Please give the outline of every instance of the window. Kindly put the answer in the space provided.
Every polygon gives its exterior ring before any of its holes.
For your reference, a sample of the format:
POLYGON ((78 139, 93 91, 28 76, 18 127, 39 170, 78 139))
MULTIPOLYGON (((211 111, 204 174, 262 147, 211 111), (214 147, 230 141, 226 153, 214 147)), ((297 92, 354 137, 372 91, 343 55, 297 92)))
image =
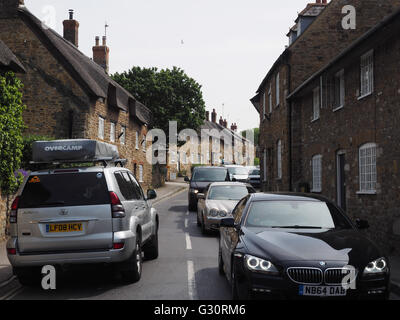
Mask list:
POLYGON ((136 131, 135 134, 135 146, 136 150, 139 150, 139 132, 136 131))
POLYGON ((114 143, 115 143, 115 138, 116 128, 116 124, 112 122, 111 121, 110 128, 110 141, 114 143))
POLYGON ((263 96, 263 116, 262 114, 263 121, 266 117, 266 95, 264 91, 263 96))
POLYGON ((271 115, 273 107, 272 104, 272 85, 270 85, 269 92, 268 92, 269 108, 269 112, 271 115))
POLYGON ((146 151, 146 135, 143 136, 142 149, 145 153, 146 151))
POLYGON ((121 132, 120 143, 123 145, 125 145, 126 141, 126 127, 124 126, 121 127, 121 132))
POLYGON ((359 151, 359 159, 360 181, 360 193, 376 193, 377 175, 376 160, 377 162, 376 151, 376 143, 369 143, 362 146, 359 151))
POLYGON ((99 116, 98 121, 98 137, 99 139, 104 140, 104 129, 105 119, 103 117, 99 116))
POLYGON ((318 120, 320 117, 320 92, 319 87, 318 87, 313 90, 313 121, 318 120))
POLYGON ((280 76, 279 72, 276 76, 276 106, 279 106, 280 102, 280 76))
POLYGON ((334 110, 335 110, 339 109, 343 107, 345 103, 345 87, 344 70, 342 70, 335 74, 333 78, 332 89, 331 96, 332 94, 332 106, 334 110))
POLYGON ((277 177, 278 179, 282 179, 282 142, 280 139, 277 144, 277 177))
POLYGON ((360 98, 361 98, 368 95, 372 93, 374 89, 374 83, 373 79, 374 75, 374 70, 373 51, 370 51, 361 57, 361 89, 360 98))
POLYGON ((139 182, 143 183, 144 182, 143 171, 143 165, 139 165, 139 182))
POLYGON ((322 157, 321 155, 317 155, 313 157, 312 162, 312 167, 313 185, 313 192, 321 192, 322 190, 322 157))

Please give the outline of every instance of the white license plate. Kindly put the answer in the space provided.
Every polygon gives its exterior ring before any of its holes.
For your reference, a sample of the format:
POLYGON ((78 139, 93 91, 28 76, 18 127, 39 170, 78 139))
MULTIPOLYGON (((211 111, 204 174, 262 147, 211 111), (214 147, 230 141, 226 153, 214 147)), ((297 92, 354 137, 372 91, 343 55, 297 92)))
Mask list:
POLYGON ((347 290, 345 289, 341 286, 306 286, 304 285, 299 287, 299 295, 302 296, 306 296, 325 297, 342 297, 347 295, 347 290))

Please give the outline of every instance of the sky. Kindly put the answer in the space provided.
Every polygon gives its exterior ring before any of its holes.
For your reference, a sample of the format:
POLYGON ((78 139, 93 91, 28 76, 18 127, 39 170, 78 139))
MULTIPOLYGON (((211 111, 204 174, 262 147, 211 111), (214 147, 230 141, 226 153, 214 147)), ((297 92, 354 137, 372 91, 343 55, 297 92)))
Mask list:
POLYGON ((201 84, 204 98, 208 110, 216 109, 218 116, 223 115, 230 124, 236 122, 240 131, 259 127, 259 116, 250 101, 268 71, 288 43, 286 35, 300 11, 311 1, 303 0, 287 0, 283 1, 259 0, 240 1, 236 0, 113 0, 24 0, 27 8, 59 33, 63 33, 62 21, 68 18, 68 9, 74 9, 75 14, 74 18, 80 22, 79 37, 79 49, 88 56, 92 58, 92 47, 95 41, 95 36, 103 36, 105 32, 105 21, 109 26, 107 33, 107 42, 110 48, 110 73, 122 72, 135 66, 165 68, 180 67, 191 77, 201 84))

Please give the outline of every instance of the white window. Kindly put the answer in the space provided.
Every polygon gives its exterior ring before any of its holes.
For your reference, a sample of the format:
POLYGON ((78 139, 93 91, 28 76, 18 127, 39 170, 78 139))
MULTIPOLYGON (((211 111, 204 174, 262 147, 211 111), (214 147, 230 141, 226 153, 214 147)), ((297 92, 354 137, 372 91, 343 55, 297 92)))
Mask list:
POLYGON ((280 76, 279 72, 276 76, 276 106, 279 106, 280 102, 280 76))
POLYGON ((359 160, 360 182, 360 193, 376 193, 377 175, 377 170, 376 165, 377 157, 376 150, 377 148, 375 143, 369 143, 362 146, 359 151, 359 160))
POLYGON ((115 143, 116 126, 116 124, 112 122, 111 121, 110 128, 110 141, 113 143, 115 143))
POLYGON ((267 180, 267 150, 264 150, 263 159, 263 181, 266 182, 267 180))
POLYGON ((99 139, 104 140, 104 128, 105 120, 104 118, 99 116, 98 121, 98 137, 99 139))
POLYGON ((271 115, 273 107, 272 104, 272 85, 270 85, 269 92, 268 92, 269 108, 269 112, 271 115))
POLYGON ((333 82, 333 93, 332 91, 333 97, 332 101, 333 105, 333 109, 335 110, 339 109, 343 107, 345 103, 345 85, 344 70, 340 70, 334 77, 333 82))
POLYGON ((139 182, 143 183, 144 182, 143 171, 143 165, 139 165, 139 182))
POLYGON ((143 152, 146 152, 146 135, 143 136, 142 148, 143 152))
POLYGON ((368 95, 372 93, 374 89, 374 53, 372 49, 371 51, 367 53, 361 57, 361 78, 360 76, 361 82, 361 91, 360 96, 363 97, 368 95))
POLYGON ((317 155, 313 157, 312 162, 312 167, 313 185, 312 192, 321 192, 322 190, 322 157, 321 155, 317 155))
POLYGON ((313 90, 313 118, 312 120, 314 121, 320 118, 320 92, 319 87, 313 90))
POLYGON ((126 127, 124 126, 121 127, 121 132, 120 143, 123 145, 125 145, 126 141, 126 127))
POLYGON ((264 91, 263 96, 263 113, 262 118, 265 119, 266 117, 266 95, 264 91))
POLYGON ((277 177, 278 179, 282 179, 282 142, 280 139, 277 144, 277 177))
POLYGON ((139 132, 136 131, 135 134, 135 146, 136 150, 139 150, 139 132))

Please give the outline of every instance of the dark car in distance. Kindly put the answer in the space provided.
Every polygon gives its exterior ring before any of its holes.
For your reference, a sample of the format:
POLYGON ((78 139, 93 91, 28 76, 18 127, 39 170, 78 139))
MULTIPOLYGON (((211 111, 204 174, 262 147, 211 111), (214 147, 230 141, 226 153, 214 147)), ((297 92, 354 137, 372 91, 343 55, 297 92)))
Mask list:
POLYGON ((185 181, 190 182, 189 195, 188 193, 189 209, 191 211, 197 211, 197 206, 198 200, 197 195, 200 193, 204 193, 204 191, 211 183, 216 182, 221 182, 230 181, 230 178, 228 169, 223 167, 197 167, 193 169, 192 178, 185 177, 185 181))
POLYGON ((355 224, 334 204, 323 197, 299 194, 267 194, 260 193, 249 195, 240 201, 232 213, 233 217, 221 220, 219 255, 219 269, 221 274, 225 274, 231 284, 233 299, 248 299, 257 298, 302 299, 388 299, 390 293, 389 280, 390 276, 389 261, 378 248, 358 230, 369 228, 368 221, 356 220, 355 224))

